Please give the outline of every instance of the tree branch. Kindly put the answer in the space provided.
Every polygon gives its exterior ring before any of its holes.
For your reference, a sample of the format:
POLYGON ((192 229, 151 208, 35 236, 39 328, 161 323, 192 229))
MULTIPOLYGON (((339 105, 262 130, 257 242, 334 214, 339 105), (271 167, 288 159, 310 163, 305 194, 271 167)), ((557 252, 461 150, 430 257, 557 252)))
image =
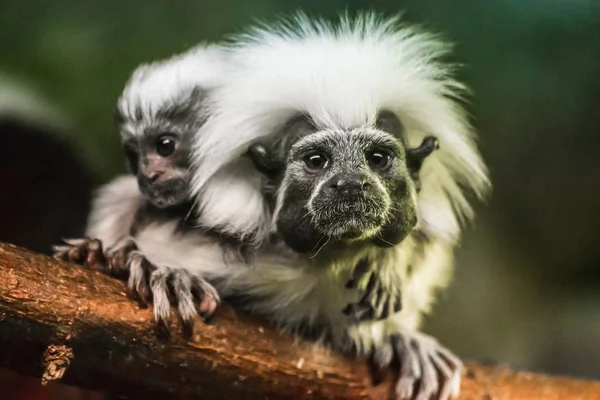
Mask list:
MULTIPOLYGON (((125 296, 123 284, 96 272, 89 271, 10 245, 0 243, 0 365, 47 380, 58 379, 76 386, 137 398, 197 396, 213 399, 263 398, 386 399, 386 384, 371 388, 366 369, 359 361, 353 362, 306 343, 300 343, 224 305, 218 312, 210 325, 197 322, 193 341, 185 342, 178 333, 178 321, 173 321, 173 334, 169 343, 157 339, 153 326, 151 310, 143 310, 125 296)), ((521 399, 532 398, 559 399, 600 399, 600 383, 527 373, 516 373, 502 367, 468 364, 462 387, 462 399, 521 399)))

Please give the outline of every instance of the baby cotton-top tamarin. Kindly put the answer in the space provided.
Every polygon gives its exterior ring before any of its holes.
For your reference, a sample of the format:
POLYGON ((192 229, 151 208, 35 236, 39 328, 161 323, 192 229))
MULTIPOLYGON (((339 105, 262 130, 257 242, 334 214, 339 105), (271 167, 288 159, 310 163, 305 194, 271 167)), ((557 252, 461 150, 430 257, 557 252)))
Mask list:
POLYGON ((90 214, 85 238, 68 240, 67 245, 55 246, 56 257, 99 268, 111 275, 127 279, 129 289, 144 304, 153 301, 158 324, 164 328, 169 317, 169 295, 174 294, 186 332, 191 332, 196 301, 200 303, 199 312, 206 317, 211 315, 220 300, 216 291, 205 279, 184 269, 173 269, 176 265, 157 264, 147 258, 136 243, 136 236, 150 225, 159 224, 170 230, 172 236, 183 235, 189 230, 208 235, 205 231, 195 226, 193 203, 189 192, 190 170, 190 150, 192 139, 206 118, 203 102, 209 92, 220 83, 226 68, 226 55, 217 45, 200 45, 182 54, 163 60, 141 65, 134 71, 118 101, 116 122, 129 169, 133 175, 116 178, 98 191, 90 214), (143 278, 146 273, 150 280, 143 278))

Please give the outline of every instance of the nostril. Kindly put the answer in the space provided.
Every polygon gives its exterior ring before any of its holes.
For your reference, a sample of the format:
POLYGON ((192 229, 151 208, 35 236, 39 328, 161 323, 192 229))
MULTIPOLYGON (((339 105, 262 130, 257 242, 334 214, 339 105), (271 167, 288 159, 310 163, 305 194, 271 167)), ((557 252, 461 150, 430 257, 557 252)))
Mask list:
POLYGON ((156 172, 152 172, 147 175, 148 180, 152 183, 154 183, 157 181, 161 174, 162 173, 158 172, 154 171, 156 172))
POLYGON ((332 182, 330 186, 333 189, 337 189, 344 186, 344 182, 343 180, 339 180, 339 181, 332 182))
POLYGON ((357 179, 352 179, 348 180, 344 179, 340 179, 330 183, 329 187, 335 191, 346 192, 358 192, 367 190, 372 186, 368 183, 357 179))

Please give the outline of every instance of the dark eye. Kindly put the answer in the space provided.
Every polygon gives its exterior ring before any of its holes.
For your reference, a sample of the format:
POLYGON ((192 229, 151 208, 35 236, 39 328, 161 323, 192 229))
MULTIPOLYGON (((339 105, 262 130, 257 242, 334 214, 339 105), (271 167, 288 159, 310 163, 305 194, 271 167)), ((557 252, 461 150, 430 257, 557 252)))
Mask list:
POLYGON ((175 142, 173 138, 163 136, 158 139, 156 146, 156 150, 159 155, 163 157, 167 157, 169 156, 174 152, 175 148, 175 142))
POLYGON ((392 157, 388 152, 381 150, 376 150, 367 154, 367 161, 372 169, 377 170, 383 170, 390 166, 392 157))
POLYGON ((303 161, 306 169, 310 172, 317 172, 324 169, 328 166, 328 159, 324 155, 316 153, 312 153, 304 157, 303 161))

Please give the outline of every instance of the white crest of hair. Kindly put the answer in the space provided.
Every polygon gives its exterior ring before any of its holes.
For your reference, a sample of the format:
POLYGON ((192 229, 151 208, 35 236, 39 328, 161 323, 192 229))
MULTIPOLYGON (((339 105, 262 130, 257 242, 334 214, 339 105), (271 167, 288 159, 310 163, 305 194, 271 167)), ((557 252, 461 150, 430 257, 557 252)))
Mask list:
POLYGON ((176 104, 181 101, 184 96, 196 88, 211 90, 222 82, 227 64, 226 52, 219 45, 202 43, 184 52, 165 59, 143 64, 136 68, 129 79, 118 102, 118 108, 124 116, 133 118, 140 110, 144 120, 152 120, 158 110, 170 104, 176 104))
POLYGON ((142 200, 137 181, 135 176, 129 175, 124 175, 116 178, 96 190, 91 206, 91 210, 88 219, 86 229, 86 236, 92 238, 98 239, 102 241, 104 248, 108 248, 112 246, 122 239, 130 235, 130 229, 133 223, 134 218, 142 200))
POLYGON ((465 113, 457 101, 466 93, 466 88, 452 77, 454 66, 441 61, 451 48, 437 36, 400 23, 400 17, 382 18, 373 13, 364 13, 353 19, 343 16, 335 23, 312 20, 302 13, 271 26, 262 25, 234 38, 228 46, 232 63, 226 82, 213 91, 208 101, 210 117, 195 137, 193 163, 197 169, 192 180, 192 191, 200 196, 198 203, 202 225, 227 227, 230 232, 249 233, 255 230, 267 233, 263 202, 258 179, 249 180, 247 166, 239 161, 249 145, 259 139, 275 134, 291 117, 301 113, 309 115, 320 129, 339 128, 350 130, 355 127, 374 124, 379 111, 386 109, 395 113, 403 124, 409 144, 416 147, 426 135, 435 135, 441 146, 425 162, 421 173, 422 189, 418 196, 420 226, 429 235, 453 242, 458 239, 461 222, 472 217, 472 210, 466 196, 469 191, 478 196, 484 195, 489 186, 486 169, 480 157, 465 113))

